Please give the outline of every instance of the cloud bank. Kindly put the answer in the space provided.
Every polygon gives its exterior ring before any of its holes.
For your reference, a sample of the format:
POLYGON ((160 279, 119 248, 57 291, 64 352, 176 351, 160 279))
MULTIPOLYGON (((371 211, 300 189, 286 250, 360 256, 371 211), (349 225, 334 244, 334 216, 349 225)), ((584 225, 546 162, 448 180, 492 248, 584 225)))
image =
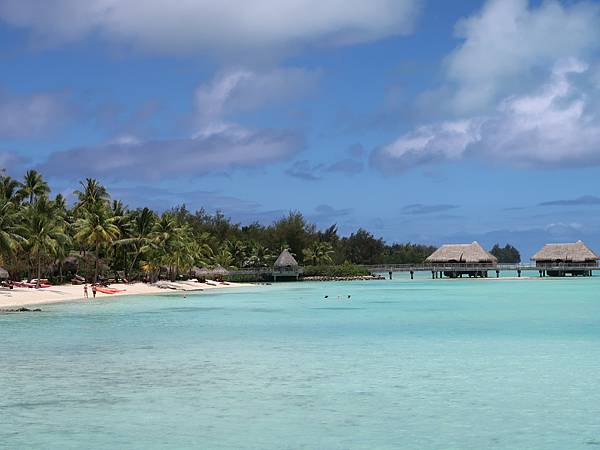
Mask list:
POLYGON ((600 163, 600 110, 597 99, 598 92, 592 90, 589 95, 579 84, 585 85, 589 66, 579 59, 570 58, 556 63, 547 81, 530 94, 509 96, 500 101, 495 112, 488 115, 471 117, 422 126, 402 136, 390 144, 376 150, 371 156, 371 164, 386 174, 397 174, 412 168, 435 162, 458 160, 468 156, 482 157, 519 167, 549 167, 582 166, 600 163))
POLYGON ((263 0, 249 1, 237 0, 216 2, 211 0, 180 0, 168 3, 160 0, 5 0, 0 5, 0 17, 9 24, 31 30, 38 44, 69 42, 93 34, 107 41, 121 43, 148 51, 167 53, 187 53, 208 52, 217 54, 272 51, 279 52, 315 44, 333 46, 368 42, 394 35, 402 35, 410 33, 419 10, 420 0, 330 0, 325 2, 313 0, 263 0))
POLYGON ((316 83, 319 74, 301 69, 290 68, 261 72, 242 70, 223 72, 210 81, 198 87, 196 93, 196 110, 193 118, 194 128, 187 137, 156 140, 146 140, 133 135, 124 135, 102 145, 81 147, 53 153, 39 168, 50 176, 73 177, 89 176, 106 178, 140 180, 155 180, 180 176, 189 177, 241 168, 257 167, 289 158, 304 147, 304 136, 295 130, 251 128, 232 120, 232 116, 240 112, 254 111, 281 101, 287 101, 296 96, 306 94, 316 83))
POLYGON ((495 100, 533 76, 534 69, 551 65, 557 60, 571 57, 584 58, 589 55, 589 50, 600 48, 600 5, 589 2, 581 2, 563 6, 560 2, 554 0, 544 1, 537 7, 530 6, 528 0, 489 0, 479 13, 457 23, 456 35, 464 41, 446 58, 447 78, 457 87, 451 101, 453 108, 460 113, 473 112, 494 104, 495 100))
POLYGON ((64 93, 42 92, 21 96, 11 95, 7 93, 0 92, 0 138, 9 139, 27 137, 34 137, 53 130, 57 126, 65 122, 72 114, 71 107, 64 93))

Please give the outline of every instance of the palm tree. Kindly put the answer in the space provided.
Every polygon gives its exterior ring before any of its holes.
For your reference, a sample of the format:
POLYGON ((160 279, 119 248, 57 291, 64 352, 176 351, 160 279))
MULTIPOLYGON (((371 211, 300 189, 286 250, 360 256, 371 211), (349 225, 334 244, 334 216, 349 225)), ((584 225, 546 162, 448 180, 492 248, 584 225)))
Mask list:
POLYGON ((332 247, 330 243, 326 242, 315 242, 311 247, 303 250, 304 258, 305 261, 316 265, 333 264, 332 256, 334 252, 332 247))
POLYGON ((65 233, 61 223, 56 218, 51 204, 46 197, 41 197, 32 204, 30 202, 25 211, 24 220, 26 231, 26 239, 29 251, 31 256, 34 260, 37 268, 37 286, 40 286, 42 258, 46 256, 54 255, 59 251, 59 247, 67 243, 70 239, 65 233))
POLYGON ((246 259, 245 266, 248 267, 263 267, 268 265, 272 263, 274 259, 274 255, 270 251, 268 248, 259 243, 253 243, 250 253, 250 256, 246 259))
POLYGON ((78 202, 75 208, 78 211, 82 209, 92 208, 100 203, 103 207, 108 204, 110 197, 105 187, 100 184, 97 180, 87 177, 85 182, 81 181, 82 190, 75 191, 74 193, 78 198, 78 202))
POLYGON ((233 264, 238 267, 243 266, 246 260, 247 252, 248 248, 245 242, 239 240, 237 241, 225 241, 226 246, 233 259, 233 264))
POLYGON ((219 250, 214 256, 212 262, 214 266, 220 266, 224 268, 229 268, 233 266, 234 261, 233 257, 231 253, 228 249, 226 245, 223 245, 219 250))
POLYGON ((177 256, 174 254, 180 250, 180 246, 186 239, 189 233, 189 228, 180 226, 177 221, 174 215, 170 213, 164 213, 160 218, 153 226, 150 235, 150 244, 144 248, 144 251, 148 251, 152 257, 149 262, 159 266, 168 266, 169 270, 169 274, 172 278, 177 269, 177 256))
POLYGON ((13 257, 16 249, 24 242, 24 231, 21 222, 22 216, 17 210, 13 202, 10 201, 3 197, 0 197, 0 255, 3 257, 13 257))
POLYGON ((151 235, 156 219, 156 214, 147 207, 133 213, 131 218, 128 237, 122 238, 116 243, 119 245, 131 248, 133 257, 128 267, 127 275, 130 275, 138 259, 152 242, 151 235))
POLYGON ((83 212, 83 217, 79 218, 75 223, 75 239, 85 247, 94 248, 95 255, 94 282, 96 282, 98 277, 98 265, 101 247, 107 244, 112 244, 120 235, 119 229, 115 223, 117 217, 109 215, 111 214, 102 204, 97 204, 93 207, 86 208, 83 212))
POLYGON ((0 197, 1 197, 16 204, 18 201, 17 195, 22 184, 18 181, 14 179, 9 176, 2 176, 0 179, 0 197))
POLYGON ((19 191, 21 198, 27 198, 30 205, 37 199, 50 193, 50 189, 47 183, 43 179, 42 175, 35 170, 28 170, 25 175, 23 182, 19 191))

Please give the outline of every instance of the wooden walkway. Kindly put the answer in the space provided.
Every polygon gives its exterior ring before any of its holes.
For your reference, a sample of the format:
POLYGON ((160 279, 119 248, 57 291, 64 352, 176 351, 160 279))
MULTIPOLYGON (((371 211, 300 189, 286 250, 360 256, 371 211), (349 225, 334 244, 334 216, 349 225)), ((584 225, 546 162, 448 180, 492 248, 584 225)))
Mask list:
MULTIPOLYGON (((529 263, 503 264, 474 264, 452 263, 424 263, 422 264, 395 264, 361 265, 372 273, 386 273, 391 277, 393 273, 398 272, 410 273, 412 279, 415 272, 431 272, 433 278, 448 276, 462 276, 463 274, 471 276, 487 276, 490 271, 497 276, 506 271, 516 272, 519 278, 524 271, 537 271, 541 277, 555 274, 559 275, 570 274, 575 274, 591 276, 593 271, 599 271, 600 267, 596 265, 572 263, 539 264, 529 263)), ((269 267, 262 268, 243 268, 230 270, 230 275, 265 276, 293 276, 302 275, 304 269, 300 266, 297 272, 293 272, 269 267)))
POLYGON ((545 271, 600 270, 597 265, 583 264, 579 264, 575 263, 571 264, 566 263, 546 264, 537 265, 533 263, 497 264, 472 264, 450 263, 425 263, 423 264, 395 264, 369 265, 365 266, 369 271, 382 273, 389 272, 416 272, 445 271, 443 272, 458 271, 536 271, 545 270, 545 271))

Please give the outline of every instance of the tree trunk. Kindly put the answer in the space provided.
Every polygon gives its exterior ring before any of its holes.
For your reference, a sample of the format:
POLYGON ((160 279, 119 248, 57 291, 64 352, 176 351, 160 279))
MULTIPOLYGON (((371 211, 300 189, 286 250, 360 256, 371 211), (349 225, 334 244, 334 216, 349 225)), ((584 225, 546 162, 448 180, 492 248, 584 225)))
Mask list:
POLYGON ((37 259, 37 278, 36 287, 38 288, 40 287, 41 269, 41 256, 40 252, 38 252, 37 259))
POLYGON ((98 271, 99 251, 99 245, 96 245, 94 269, 94 283, 96 283, 98 278, 98 271))
POLYGON ((127 276, 130 277, 134 266, 140 254, 140 252, 136 252, 136 253, 131 264, 127 273, 127 276))

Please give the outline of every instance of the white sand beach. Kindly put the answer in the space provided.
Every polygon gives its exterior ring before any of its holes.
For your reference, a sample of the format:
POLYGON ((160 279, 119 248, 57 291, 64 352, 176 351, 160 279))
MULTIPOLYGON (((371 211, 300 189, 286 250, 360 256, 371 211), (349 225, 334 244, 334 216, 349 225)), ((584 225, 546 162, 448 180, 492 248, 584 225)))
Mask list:
MULTIPOLYGON (((41 289, 27 288, 16 288, 11 289, 5 288, 0 288, 0 310, 11 309, 71 301, 94 301, 90 285, 88 285, 89 299, 85 299, 83 285, 60 285, 41 289)), ((111 297, 138 295, 167 294, 177 292, 199 291, 247 286, 253 286, 249 284, 235 283, 229 282, 223 284, 210 280, 206 283, 191 281, 165 282, 171 288, 161 288, 154 284, 138 283, 108 285, 112 288, 125 291, 114 294, 105 294, 97 291, 96 299, 104 300, 111 297)))

